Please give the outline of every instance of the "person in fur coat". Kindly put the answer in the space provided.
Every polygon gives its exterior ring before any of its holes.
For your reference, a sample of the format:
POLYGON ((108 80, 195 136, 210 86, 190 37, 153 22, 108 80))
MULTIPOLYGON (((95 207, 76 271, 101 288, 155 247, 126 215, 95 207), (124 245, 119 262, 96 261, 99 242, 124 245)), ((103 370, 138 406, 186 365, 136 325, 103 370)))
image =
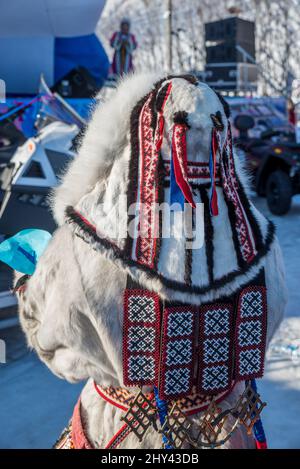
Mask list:
MULTIPOLYGON (((231 144, 228 106, 212 89, 190 76, 163 77, 148 73, 131 75, 121 80, 114 94, 107 102, 97 105, 82 141, 79 153, 67 170, 53 196, 52 207, 58 227, 19 298, 20 321, 29 344, 55 375, 72 383, 87 380, 73 415, 71 424, 56 447, 77 448, 162 448, 162 435, 152 423, 141 438, 122 420, 140 388, 156 409, 158 403, 165 406, 165 415, 159 417, 162 424, 174 401, 197 429, 213 397, 221 412, 235 407, 249 380, 262 376, 265 351, 282 318, 286 302, 286 292, 282 256, 273 225, 258 212, 248 197, 248 177, 231 144), (132 235, 112 235, 112 228, 129 226, 128 215, 122 210, 111 216, 120 198, 125 196, 128 205, 143 202, 144 218, 151 216, 154 202, 173 201, 195 208, 197 204, 204 204, 204 223, 194 222, 194 231, 203 231, 203 245, 187 251, 184 236, 172 236, 177 227, 175 212, 171 215, 171 237, 154 236, 156 217, 143 239, 134 227, 132 235), (150 340, 144 340, 147 354, 139 349, 133 315, 137 310, 139 315, 155 314, 155 325, 147 335, 154 334, 159 323, 167 344, 173 353, 171 362, 163 348, 164 341, 156 343, 153 357, 150 340), (195 354, 182 356, 173 346, 180 343, 168 338, 172 322, 179 317, 181 327, 186 321, 185 344, 197 347, 195 354), (215 339, 223 348, 223 355, 216 358, 217 350, 208 348, 215 339), (208 330, 207 314, 220 322, 208 330), (202 355, 196 354, 210 352, 211 362, 202 355), (203 322, 202 334, 195 334, 203 322), (133 365, 146 364, 137 370, 133 365), (158 386, 155 376, 161 376, 158 386)), ((224 424, 218 437, 222 448, 255 448, 255 439, 233 414, 224 424), (237 423, 230 438, 226 437, 236 419, 237 423)), ((172 438, 163 440, 165 447, 172 447, 172 438)), ((182 447, 194 447, 188 437, 182 447)), ((181 333, 178 326, 173 334, 181 333)))

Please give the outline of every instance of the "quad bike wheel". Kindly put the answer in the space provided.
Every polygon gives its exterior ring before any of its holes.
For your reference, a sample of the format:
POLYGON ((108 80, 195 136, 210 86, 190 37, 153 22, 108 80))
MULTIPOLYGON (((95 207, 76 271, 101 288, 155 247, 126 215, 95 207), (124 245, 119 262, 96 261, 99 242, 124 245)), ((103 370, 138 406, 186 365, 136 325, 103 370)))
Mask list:
POLYGON ((292 184, 290 178, 288 174, 281 170, 276 170, 269 175, 267 180, 266 187, 266 194, 268 206, 271 212, 276 215, 282 215, 286 214, 290 210, 293 192, 292 191, 292 184))

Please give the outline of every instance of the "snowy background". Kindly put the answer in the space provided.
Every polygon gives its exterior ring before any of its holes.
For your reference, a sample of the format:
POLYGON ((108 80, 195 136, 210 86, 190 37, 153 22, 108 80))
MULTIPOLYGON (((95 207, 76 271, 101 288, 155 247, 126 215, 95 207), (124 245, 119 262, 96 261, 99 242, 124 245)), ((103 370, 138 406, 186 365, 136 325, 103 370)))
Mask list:
MULTIPOLYGON (((259 93, 279 95, 288 93, 292 77, 299 78, 300 46, 300 0, 238 0, 234 1, 216 0, 190 0, 186 2, 173 0, 172 41, 173 45, 174 71, 202 70, 205 62, 203 28, 204 23, 228 16, 230 7, 234 6, 240 9, 240 16, 256 22, 256 39, 257 61, 260 68, 259 93)), ((71 385, 55 377, 26 346, 25 339, 19 327, 0 329, 0 338, 5 340, 7 347, 7 364, 0 364, 0 419, 1 425, 0 448, 47 448, 52 446, 69 419, 83 384, 71 385)), ((285 261, 289 294, 289 301, 284 322, 276 335, 268 356, 265 379, 258 381, 259 390, 267 405, 262 415, 270 448, 300 448, 300 355, 296 355, 300 347, 300 197, 294 198, 291 211, 285 217, 275 217, 269 213, 264 199, 254 197, 254 201, 258 208, 275 222, 285 261)), ((119 26, 120 19, 125 16, 132 20, 132 32, 136 34, 139 45, 134 58, 137 70, 166 70, 166 25, 168 14, 165 0, 108 0, 97 30, 108 53, 112 53, 108 41, 112 34, 119 26)), ((294 90, 294 98, 300 98, 300 87, 294 90)))
MULTIPOLYGON (((275 95, 289 94, 293 79, 300 79, 299 69, 300 55, 300 0, 190 0, 186 2, 179 0, 172 0, 172 31, 173 67, 174 72, 198 70, 204 70, 205 60, 204 23, 230 16, 238 16, 255 22, 256 30, 256 59, 259 69, 259 93, 275 95)), ((167 71, 166 51, 167 45, 168 0, 107 0, 97 31, 107 52, 112 56, 112 51, 109 45, 109 40, 113 32, 118 29, 121 18, 126 17, 130 19, 132 24, 132 31, 136 36, 139 46, 134 55, 134 63, 137 70, 151 70, 167 71)), ((297 102, 300 98, 300 82, 294 81, 293 97, 297 102)))
MULTIPOLYGON (((7 365, 0 365, 0 419, 2 430, 0 437, 0 448, 44 448, 51 447, 70 418, 82 385, 71 385, 55 377, 38 359, 35 354, 27 350, 22 332, 17 328, 11 328, 4 331, 0 329, 0 337, 7 342, 7 365)), ((294 197, 292 208, 288 215, 281 217, 272 216, 266 207, 265 199, 254 198, 255 204, 277 225, 277 232, 284 255, 289 293, 289 301, 286 312, 286 317, 274 340, 274 344, 268 358, 265 377, 257 382, 262 398, 268 403, 262 415, 270 448, 300 448, 300 427, 299 423, 300 407, 300 347, 299 356, 295 356, 293 361, 288 348, 300 346, 300 197, 294 197)))

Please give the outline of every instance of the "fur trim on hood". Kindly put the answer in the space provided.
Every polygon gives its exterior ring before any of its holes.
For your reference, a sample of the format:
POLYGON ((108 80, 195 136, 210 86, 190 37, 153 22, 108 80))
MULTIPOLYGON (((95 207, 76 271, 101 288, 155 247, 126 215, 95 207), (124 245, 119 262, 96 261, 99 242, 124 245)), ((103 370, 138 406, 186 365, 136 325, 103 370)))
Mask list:
POLYGON ((64 222, 66 206, 76 206, 82 197, 93 189, 97 182, 107 178, 114 162, 121 154, 128 142, 129 134, 129 121, 131 112, 137 101, 150 91, 156 81, 160 79, 160 75, 153 73, 133 74, 121 79, 117 89, 109 99, 96 105, 91 120, 83 137, 78 156, 70 164, 61 180, 61 185, 55 189, 52 195, 52 209, 55 220, 61 226, 64 222))

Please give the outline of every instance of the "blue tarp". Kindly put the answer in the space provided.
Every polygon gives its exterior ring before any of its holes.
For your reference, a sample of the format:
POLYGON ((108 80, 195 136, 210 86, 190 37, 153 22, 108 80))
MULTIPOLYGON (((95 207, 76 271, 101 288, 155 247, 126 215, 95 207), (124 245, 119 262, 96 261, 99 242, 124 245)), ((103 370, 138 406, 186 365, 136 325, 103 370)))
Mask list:
POLYGON ((99 86, 101 86, 107 77, 109 69, 109 60, 101 43, 95 34, 85 35, 85 36, 65 38, 55 38, 55 82, 56 82, 73 69, 79 66, 87 68, 96 81, 99 86))

